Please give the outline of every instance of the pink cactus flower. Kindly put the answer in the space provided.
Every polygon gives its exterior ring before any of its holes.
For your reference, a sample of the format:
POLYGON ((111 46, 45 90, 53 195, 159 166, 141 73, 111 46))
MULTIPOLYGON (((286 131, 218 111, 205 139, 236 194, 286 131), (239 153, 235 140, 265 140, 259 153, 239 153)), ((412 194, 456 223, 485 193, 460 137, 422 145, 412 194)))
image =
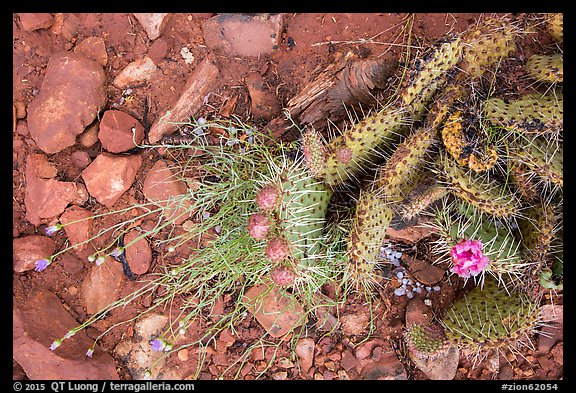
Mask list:
POLYGON ((457 274, 461 277, 466 278, 477 275, 484 270, 490 261, 482 252, 482 242, 479 240, 468 240, 464 239, 452 247, 451 251, 451 255, 453 266, 450 271, 457 274))
POLYGON ((265 252, 268 257, 272 262, 277 263, 281 262, 287 258, 290 254, 290 249, 288 243, 284 239, 280 238, 274 238, 269 240, 266 247, 265 252))

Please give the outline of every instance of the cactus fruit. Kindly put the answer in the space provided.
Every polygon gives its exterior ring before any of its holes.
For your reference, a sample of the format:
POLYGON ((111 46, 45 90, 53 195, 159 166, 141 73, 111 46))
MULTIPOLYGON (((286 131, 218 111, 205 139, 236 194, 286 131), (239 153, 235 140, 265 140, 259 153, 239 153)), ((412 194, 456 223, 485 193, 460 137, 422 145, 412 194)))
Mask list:
POLYGON ((420 128, 415 132, 408 136, 403 142, 399 144, 395 151, 383 166, 379 168, 378 175, 374 185, 379 188, 379 196, 390 202, 397 202, 402 200, 407 192, 409 187, 418 174, 421 167, 426 161, 426 156, 430 151, 436 141, 434 129, 429 128, 420 128))
POLYGON ((517 292, 509 292, 499 288, 494 280, 486 279, 483 286, 477 286, 452 305, 442 319, 441 323, 449 340, 465 351, 469 351, 476 355, 480 353, 507 348, 514 350, 523 339, 530 339, 530 334, 535 331, 539 324, 540 317, 536 302, 532 301, 527 295, 517 292))
POLYGON ((494 65, 498 64, 503 59, 516 51, 515 38, 517 34, 517 28, 504 18, 491 18, 482 22, 476 27, 471 29, 464 33, 462 39, 464 43, 462 51, 462 63, 458 66, 472 78, 476 78, 482 75, 494 65))
POLYGON ((295 275, 294 271, 290 268, 286 266, 277 266, 270 271, 270 277, 275 284, 279 286, 287 286, 291 285, 294 281, 295 275))
POLYGON ((256 196, 256 201, 259 207, 264 210, 267 211, 274 209, 277 207, 280 200, 280 190, 276 186, 272 185, 268 185, 260 189, 256 196))
POLYGON ((255 213, 249 217, 248 222, 247 228, 250 236, 257 240, 261 240, 265 239, 270 229, 271 224, 269 218, 259 213, 255 213))
POLYGON ((563 41, 563 13, 551 13, 546 15, 546 26, 548 31, 552 37, 561 42, 563 41))
POLYGON ((563 144, 553 140, 549 140, 544 137, 531 137, 533 138, 520 139, 515 147, 511 151, 511 159, 515 161, 523 164, 527 167, 547 184, 563 187, 563 144))
POLYGON ((449 71, 453 69, 460 60, 462 50, 461 39, 456 36, 425 53, 420 57, 414 60, 403 89, 400 95, 401 101, 408 108, 415 120, 420 120, 424 114, 428 105, 435 94, 440 89, 447 83, 449 71))
POLYGON ((421 359, 430 359, 432 360, 445 353, 446 353, 450 346, 447 338, 441 325, 433 322, 428 324, 414 323, 405 328, 403 337, 406 344, 411 353, 421 359))
POLYGON ((488 176, 476 174, 472 171, 463 169, 450 156, 445 156, 440 159, 440 171, 439 175, 443 175, 448 186, 450 187, 453 194, 463 200, 475 206, 484 212, 495 217, 502 218, 512 218, 518 214, 519 201, 517 196, 510 191, 508 187, 503 187, 500 183, 488 176))
MULTIPOLYGON (((355 177, 377 157, 382 155, 380 148, 397 140, 399 135, 407 130, 408 120, 406 111, 402 109, 395 109, 388 107, 379 112, 375 112, 361 121, 348 128, 339 136, 333 139, 327 146, 326 157, 322 168, 308 161, 308 165, 314 173, 315 177, 333 188, 355 177)), ((306 138, 302 149, 311 151, 315 148, 316 138, 306 138)))
POLYGON ((529 58, 526 65, 529 74, 534 80, 550 83, 563 82, 563 54, 554 54, 552 55, 534 55, 529 58))
POLYGON ((503 127, 514 131, 539 134, 546 133, 557 133, 563 130, 563 95, 559 92, 546 94, 542 96, 537 94, 528 94, 523 96, 519 99, 507 103, 503 100, 498 98, 490 98, 484 102, 483 117, 489 123, 503 127))
POLYGON ((370 286, 378 280, 374 271, 378 261, 381 246, 385 237, 387 229, 393 217, 393 211, 389 203, 380 198, 377 192, 362 192, 357 205, 353 225, 348 238, 348 252, 352 274, 352 280, 356 283, 356 287, 365 286, 370 286))

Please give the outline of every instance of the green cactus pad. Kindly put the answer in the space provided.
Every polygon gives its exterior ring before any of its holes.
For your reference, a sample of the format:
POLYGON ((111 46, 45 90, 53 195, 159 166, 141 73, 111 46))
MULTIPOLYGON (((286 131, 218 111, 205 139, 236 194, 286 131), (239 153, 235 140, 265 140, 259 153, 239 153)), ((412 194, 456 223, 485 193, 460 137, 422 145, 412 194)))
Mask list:
POLYGON ((372 165, 372 161, 381 155, 381 149, 385 146, 397 141, 400 135, 408 130, 408 121, 406 111, 389 107, 374 113, 347 129, 339 136, 331 141, 327 147, 328 151, 325 162, 324 167, 316 173, 316 177, 322 180, 331 187, 335 187, 342 183, 354 178, 364 170, 363 168, 372 165))
POLYGON ((497 98, 490 98, 484 102, 483 117, 488 123, 500 126, 518 132, 539 134, 546 133, 557 133, 563 130, 563 97, 562 93, 557 92, 542 96, 537 94, 528 94, 517 100, 511 101, 507 104, 504 100, 497 98))
POLYGON ((551 83, 563 82, 563 54, 554 54, 552 55, 534 55, 529 58, 526 65, 527 71, 534 80, 551 83))
POLYGON ((522 163, 532 171, 547 184, 563 187, 563 144, 557 141, 549 140, 544 137, 533 137, 519 139, 516 146, 510 151, 512 160, 522 163))
POLYGON ((546 15, 546 26, 549 33, 553 37, 558 41, 563 42, 563 13, 551 13, 546 15))
POLYGON ((386 231, 393 217, 393 211, 390 205, 378 196, 376 192, 364 192, 361 195, 357 204, 352 228, 348 238, 348 253, 353 271, 353 275, 352 279, 364 286, 365 285, 375 281, 374 270, 378 261, 380 250, 386 234, 386 231))
POLYGON ((435 202, 441 199, 447 195, 448 189, 442 185, 438 184, 435 184, 422 190, 417 189, 418 193, 412 197, 408 197, 406 204, 402 206, 400 213, 403 219, 407 221, 410 221, 423 212, 435 202))
POLYGON ((445 353, 449 347, 447 338, 441 325, 435 323, 431 323, 426 325, 418 323, 406 327, 404 334, 404 340, 409 350, 416 356, 421 359, 433 359, 445 353))
POLYGON ((522 236, 522 244, 529 257, 538 262, 543 263, 551 247, 552 240, 555 234, 555 230, 558 218, 555 209, 553 205, 549 203, 534 203, 525 211, 523 219, 519 222, 519 226, 522 236))
POLYGON ((509 178, 512 184, 514 184, 518 192, 524 201, 528 203, 532 203, 540 196, 540 188, 537 183, 536 179, 536 175, 528 166, 521 162, 517 161, 512 161, 509 166, 510 170, 510 174, 509 178))
POLYGON ((494 280, 486 279, 483 286, 477 286, 457 301, 448 309, 446 314, 441 321, 448 339, 461 348, 470 350, 474 352, 485 351, 514 347, 523 339, 530 339, 529 335, 537 328, 540 318, 537 304, 526 295, 519 292, 508 292, 500 288, 494 280))
POLYGON ((321 246, 322 232, 329 201, 332 193, 330 189, 320 182, 312 177, 301 167, 296 167, 284 172, 281 178, 282 201, 280 205, 278 215, 283 237, 289 241, 292 249, 292 254, 296 259, 312 258, 321 252, 321 246))
POLYGON ((495 180, 487 175, 478 174, 473 171, 462 168, 450 156, 445 156, 440 159, 440 170, 439 175, 443 175, 447 184, 451 189, 452 193, 459 198, 475 206, 484 212, 495 217, 502 218, 511 218, 518 214, 519 201, 517 196, 510 191, 508 187, 503 186, 495 180))
POLYGON ((418 174, 419 170, 426 161, 426 157, 432 147, 436 141, 434 129, 421 128, 406 138, 396 149, 392 155, 388 160, 379 170, 375 185, 379 188, 380 196, 390 202, 397 202, 403 199, 411 184, 418 174))
POLYGON ((401 102, 409 108, 415 121, 421 119, 424 114, 429 103, 438 90, 442 88, 446 83, 448 79, 448 72, 453 69, 460 60, 462 48, 460 37, 454 37, 447 42, 441 44, 427 52, 413 61, 401 94, 401 102))

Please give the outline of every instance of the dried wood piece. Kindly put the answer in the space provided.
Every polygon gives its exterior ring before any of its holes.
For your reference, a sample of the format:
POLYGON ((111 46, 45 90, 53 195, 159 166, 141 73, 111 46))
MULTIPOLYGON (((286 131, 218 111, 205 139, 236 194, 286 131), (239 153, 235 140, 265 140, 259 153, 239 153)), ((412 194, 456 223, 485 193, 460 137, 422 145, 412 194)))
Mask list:
POLYGON ((175 131, 177 127, 176 123, 186 121, 189 117, 193 116, 197 113, 204 103, 204 98, 212 91, 216 88, 219 77, 219 71, 215 63, 215 56, 210 52, 196 68, 188 80, 181 95, 175 104, 155 121, 149 133, 149 142, 153 144, 158 142, 162 137, 175 131))

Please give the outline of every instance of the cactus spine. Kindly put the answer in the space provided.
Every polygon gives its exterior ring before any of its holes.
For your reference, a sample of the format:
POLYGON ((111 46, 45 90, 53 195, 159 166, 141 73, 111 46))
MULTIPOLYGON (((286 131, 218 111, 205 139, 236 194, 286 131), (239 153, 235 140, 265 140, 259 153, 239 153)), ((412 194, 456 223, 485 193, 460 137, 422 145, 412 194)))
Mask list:
POLYGON ((563 82, 563 54, 554 54, 552 55, 534 55, 529 58, 526 65, 528 72, 533 79, 544 82, 551 83, 563 82))
POLYGON ((436 323, 423 324, 419 323, 415 323, 406 327, 404 333, 404 339, 410 352, 421 359, 435 359, 448 351, 449 347, 449 343, 442 326, 436 323))

